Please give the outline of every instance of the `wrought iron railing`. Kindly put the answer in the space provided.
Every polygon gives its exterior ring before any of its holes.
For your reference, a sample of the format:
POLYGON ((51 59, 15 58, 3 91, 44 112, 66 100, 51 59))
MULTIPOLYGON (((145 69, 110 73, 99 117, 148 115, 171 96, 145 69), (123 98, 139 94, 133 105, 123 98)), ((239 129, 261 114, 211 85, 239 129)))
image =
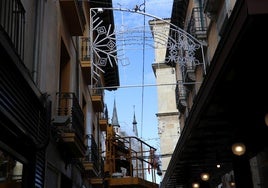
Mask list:
POLYGON ((95 170, 99 171, 100 169, 99 170, 100 164, 99 166, 100 161, 97 144, 92 134, 87 134, 86 136, 87 142, 86 140, 87 145, 87 149, 86 154, 85 161, 88 162, 92 163, 95 170))
POLYGON ((181 67, 181 69, 182 77, 184 82, 190 82, 195 81, 195 72, 196 68, 197 64, 196 66, 193 62, 186 62, 188 63, 181 67))
POLYGON ((207 22, 206 17, 203 11, 203 8, 201 7, 194 7, 192 10, 191 16, 190 20, 188 24, 187 31, 189 33, 193 36, 197 38, 203 37, 202 38, 206 37, 207 29, 207 22))
POLYGON ((186 89, 182 82, 183 81, 177 81, 175 92, 176 100, 177 108, 182 114, 185 110, 187 105, 186 101, 187 97, 187 94, 186 89))
POLYGON ((68 92, 61 92, 57 93, 57 98, 58 102, 57 113, 58 116, 67 116, 71 119, 70 120, 71 127, 67 127, 62 131, 66 131, 75 132, 80 139, 83 140, 84 136, 84 116, 82 110, 76 97, 74 93, 68 92))
POLYGON ((80 42, 81 46, 80 57, 81 61, 90 61, 90 38, 88 37, 80 37, 80 42))
POLYGON ((108 120, 109 116, 108 118, 108 109, 106 104, 105 103, 103 112, 100 112, 99 115, 99 119, 103 119, 108 120))
POLYGON ((176 86, 176 95, 178 100, 181 99, 186 99, 187 95, 186 90, 184 86, 182 81, 178 80, 176 86))
POLYGON ((97 81, 94 85, 94 87, 91 91, 91 95, 99 95, 103 96, 104 95, 104 91, 103 86, 101 82, 102 81, 97 81))
POLYGON ((24 49, 25 19, 25 11, 23 6, 20 0, 1 0, 0 3, 0 30, 3 30, 6 34, 9 39, 8 39, 15 50, 19 57, 23 60, 24 56, 24 49))

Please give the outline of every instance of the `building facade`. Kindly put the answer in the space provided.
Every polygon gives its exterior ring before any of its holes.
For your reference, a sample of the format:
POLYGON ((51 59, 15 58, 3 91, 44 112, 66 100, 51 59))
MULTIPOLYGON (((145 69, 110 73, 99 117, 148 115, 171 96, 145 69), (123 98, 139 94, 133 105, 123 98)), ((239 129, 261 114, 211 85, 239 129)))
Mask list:
MULTIPOLYGON (((0 54, 1 60, 0 77, 1 83, 0 102, 0 187, 21 187, 25 188, 36 187, 45 187, 54 188, 63 187, 67 188, 94 187, 103 186, 103 166, 102 149, 105 142, 104 133, 108 124, 107 111, 104 110, 103 91, 100 87, 107 86, 114 90, 111 86, 119 86, 119 78, 116 64, 105 68, 105 73, 98 72, 99 79, 92 81, 91 76, 91 70, 92 64, 89 51, 90 35, 90 9, 96 7, 112 7, 111 1, 99 1, 94 4, 89 1, 69 0, 44 0, 39 1, 29 0, 1 0, 0 5, 0 54)), ((104 15, 105 21, 102 26, 109 24, 113 25, 113 15, 104 15)), ((101 57, 93 57, 95 62, 101 57)))
MULTIPOLYGON (((267 29, 263 26, 268 17, 268 4, 262 1, 244 0, 223 0, 219 1, 209 0, 199 1, 185 0, 179 1, 175 0, 173 6, 171 20, 172 27, 178 31, 180 27, 184 31, 176 32, 170 29, 170 37, 181 39, 177 51, 179 55, 177 59, 166 59, 166 63, 172 67, 176 68, 177 89, 176 98, 177 107, 180 112, 181 135, 177 143, 165 176, 160 187, 207 187, 227 188, 231 187, 242 188, 267 188, 267 142, 263 142, 268 135, 267 116, 267 91, 265 87, 267 83, 267 67, 265 51, 261 44, 268 42, 267 29), (239 145, 239 152, 235 149, 239 145)), ((175 49, 167 48, 166 57, 171 53, 175 49)))
POLYGON ((158 133, 160 141, 161 158, 162 178, 164 177, 166 171, 174 149, 178 140, 180 134, 179 115, 178 110, 176 107, 175 88, 176 90, 176 75, 175 68, 167 65, 165 62, 165 57, 167 45, 169 30, 169 18, 164 20, 153 20, 149 21, 150 27, 152 31, 154 39, 155 53, 155 61, 152 66, 156 80, 157 87, 158 103, 158 111, 156 115, 158 120, 158 133))

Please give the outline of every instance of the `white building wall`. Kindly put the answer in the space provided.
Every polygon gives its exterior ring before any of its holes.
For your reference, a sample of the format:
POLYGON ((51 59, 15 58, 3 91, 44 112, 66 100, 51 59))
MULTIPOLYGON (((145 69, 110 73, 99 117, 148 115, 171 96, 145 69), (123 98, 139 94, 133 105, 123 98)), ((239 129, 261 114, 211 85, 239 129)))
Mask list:
POLYGON ((179 118, 179 114, 176 105, 175 91, 176 85, 176 73, 174 67, 169 66, 165 64, 165 57, 167 45, 168 36, 169 32, 169 20, 159 21, 152 20, 154 21, 150 21, 151 29, 153 33, 155 45, 155 62, 152 66, 155 74, 156 79, 158 99, 158 110, 157 114, 158 122, 158 132, 160 140, 160 148, 162 165, 161 168, 163 172, 162 179, 164 176, 167 168, 169 164, 170 159, 179 137, 180 133, 179 118))

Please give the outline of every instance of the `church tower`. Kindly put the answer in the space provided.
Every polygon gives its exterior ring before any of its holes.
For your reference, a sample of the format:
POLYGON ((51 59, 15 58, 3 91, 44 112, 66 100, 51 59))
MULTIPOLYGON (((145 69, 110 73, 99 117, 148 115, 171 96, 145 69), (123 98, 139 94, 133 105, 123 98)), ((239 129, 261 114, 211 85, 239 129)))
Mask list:
POLYGON ((163 173, 162 178, 164 177, 170 161, 174 150, 178 141, 180 135, 180 131, 179 114, 176 104, 176 99, 174 94, 176 87, 176 73, 175 68, 170 66, 165 63, 166 45, 168 42, 165 43, 161 41, 168 41, 168 38, 167 38, 169 30, 169 24, 163 21, 157 20, 151 20, 150 23, 151 28, 154 33, 154 40, 157 47, 155 50, 155 63, 151 64, 155 75, 157 85, 163 85, 157 87, 158 103, 158 111, 156 115, 158 120, 158 133, 160 141, 160 147, 162 158, 161 157, 163 173), (162 31, 161 36, 157 31, 162 31))
POLYGON ((120 126, 118 120, 117 112, 115 98, 114 100, 113 115, 112 116, 111 123, 113 127, 116 134, 119 134, 120 130, 120 126))
POLYGON ((136 137, 138 137, 137 123, 135 115, 135 107, 134 105, 134 110, 133 123, 132 121, 133 127, 133 132, 136 137))

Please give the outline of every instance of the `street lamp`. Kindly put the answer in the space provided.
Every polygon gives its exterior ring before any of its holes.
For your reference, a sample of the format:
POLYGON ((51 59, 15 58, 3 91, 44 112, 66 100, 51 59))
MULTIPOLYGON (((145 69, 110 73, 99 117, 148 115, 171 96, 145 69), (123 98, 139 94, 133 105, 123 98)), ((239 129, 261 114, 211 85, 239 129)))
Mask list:
POLYGON ((201 179, 204 181, 208 181, 210 177, 209 174, 210 173, 201 173, 201 179))
POLYGON ((243 143, 239 142, 238 143, 234 143, 232 146, 232 150, 233 154, 237 155, 238 156, 239 156, 243 155, 246 151, 246 147, 243 143))
POLYGON ((195 182, 193 183, 192 184, 192 188, 199 188, 200 187, 199 183, 195 182))

